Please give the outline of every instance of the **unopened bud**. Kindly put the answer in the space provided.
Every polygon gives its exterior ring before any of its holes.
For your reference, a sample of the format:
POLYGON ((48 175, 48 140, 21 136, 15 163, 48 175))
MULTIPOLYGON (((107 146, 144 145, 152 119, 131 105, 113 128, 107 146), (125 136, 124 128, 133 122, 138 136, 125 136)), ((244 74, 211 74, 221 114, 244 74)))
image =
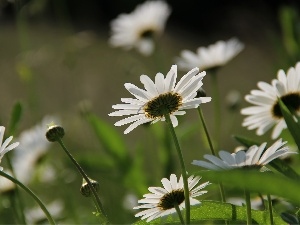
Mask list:
POLYGON ((205 91, 201 86, 197 91, 197 95, 196 96, 197 98, 202 97, 206 97, 207 96, 205 91))
MULTIPOLYGON (((91 192, 92 192, 88 184, 85 180, 84 178, 83 181, 82 185, 80 189, 81 194, 86 197, 90 197, 91 196, 91 192)), ((90 181, 92 185, 96 192, 98 191, 100 186, 98 182, 89 178, 90 181)))
POLYGON ((47 129, 46 136, 47 140, 51 142, 55 142, 60 139, 63 138, 64 134, 65 134, 64 130, 61 126, 55 125, 51 125, 50 127, 49 125, 48 131, 47 129))
POLYGON ((226 97, 226 102, 228 109, 233 111, 239 108, 241 101, 241 96, 240 92, 236 91, 237 90, 233 90, 229 92, 226 97))

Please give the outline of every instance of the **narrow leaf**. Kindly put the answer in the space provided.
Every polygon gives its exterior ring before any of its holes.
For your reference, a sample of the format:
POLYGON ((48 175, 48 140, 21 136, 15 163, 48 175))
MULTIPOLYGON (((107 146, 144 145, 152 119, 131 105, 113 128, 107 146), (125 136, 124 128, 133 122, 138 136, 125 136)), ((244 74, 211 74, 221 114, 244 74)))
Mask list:
POLYGON ((95 133, 100 142, 103 146, 105 151, 112 157, 116 160, 120 161, 124 163, 127 159, 128 155, 127 152, 128 152, 125 146, 125 144, 122 138, 116 131, 113 126, 107 123, 103 120, 95 115, 91 113, 88 113, 85 117, 95 133))
MULTIPOLYGON (((191 209, 191 221, 194 225, 194 223, 199 223, 204 220, 220 220, 235 221, 239 222, 246 221, 246 207, 242 206, 236 206, 228 203, 224 203, 212 201, 202 201, 200 205, 192 206, 191 209)), ((159 218, 154 220, 150 222, 146 222, 144 219, 134 224, 136 225, 157 224, 180 224, 177 214, 174 214, 165 218, 159 218)), ((252 216, 252 220, 259 224, 265 225, 266 224, 270 224, 268 211, 264 211, 252 210, 251 214, 252 216)), ((284 224, 283 220, 278 216, 274 215, 274 220, 275 224, 284 224)))
POLYGON ((265 172, 263 173, 254 171, 250 171, 235 169, 237 170, 223 171, 200 171, 194 174, 200 175, 204 178, 217 183, 221 182, 225 185, 228 185, 234 188, 240 189, 242 190, 246 188, 247 190, 257 192, 279 196, 290 200, 298 204, 300 203, 300 197, 299 193, 300 185, 300 180, 293 180, 273 173, 265 172))
POLYGON ((279 99, 278 98, 280 108, 283 116, 287 125, 288 129, 293 137, 298 147, 299 152, 300 150, 300 135, 299 137, 300 131, 300 124, 299 119, 297 123, 294 118, 294 117, 284 103, 279 99))
POLYGON ((14 135, 17 127, 21 119, 22 113, 22 106, 20 102, 16 102, 15 105, 14 105, 12 110, 9 124, 8 129, 10 135, 14 135))

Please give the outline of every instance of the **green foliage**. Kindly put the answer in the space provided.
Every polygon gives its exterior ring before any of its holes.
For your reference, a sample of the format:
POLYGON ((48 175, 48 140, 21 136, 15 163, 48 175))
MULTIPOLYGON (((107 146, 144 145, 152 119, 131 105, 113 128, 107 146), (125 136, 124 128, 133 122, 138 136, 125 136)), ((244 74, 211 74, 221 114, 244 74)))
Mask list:
POLYGON ((288 129, 293 137, 298 147, 299 152, 300 150, 300 135, 299 137, 300 131, 300 125, 299 118, 297 122, 296 122, 294 117, 284 103, 279 99, 278 99, 280 107, 282 113, 288 128, 288 129))
POLYGON ((300 181, 291 179, 274 173, 266 172, 263 173, 255 171, 250 171, 242 169, 236 169, 238 170, 222 171, 202 171, 194 173, 203 177, 204 178, 217 183, 221 182, 225 185, 229 185, 236 189, 242 190, 246 189, 250 191, 269 194, 281 197, 288 199, 292 202, 299 204, 300 202, 299 187, 300 189, 300 181))
MULTIPOLYGON (((246 206, 236 206, 228 203, 224 203, 212 201, 202 201, 200 205, 191 206, 191 223, 198 223, 205 220, 223 220, 239 222, 246 221, 246 206)), ((150 222, 143 220, 136 222, 135 225, 158 224, 180 224, 179 218, 175 214, 174 216, 170 216, 166 218, 159 218, 154 220, 150 222)), ((259 224, 270 224, 268 211, 264 211, 252 210, 251 214, 254 221, 259 224)), ((283 222, 280 217, 275 215, 274 220, 275 224, 282 224, 283 222)))
POLYGON ((106 122, 92 113, 87 113, 86 112, 85 117, 87 121, 90 125, 97 137, 100 142, 103 146, 106 153, 112 157, 112 158, 120 163, 125 164, 128 159, 127 160, 128 155, 128 151, 125 146, 126 146, 122 137, 116 131, 112 125, 106 122))
POLYGON ((9 134, 14 135, 15 132, 17 127, 18 126, 21 119, 22 113, 22 106, 20 102, 16 102, 14 106, 13 107, 11 114, 11 116, 8 128, 9 134))

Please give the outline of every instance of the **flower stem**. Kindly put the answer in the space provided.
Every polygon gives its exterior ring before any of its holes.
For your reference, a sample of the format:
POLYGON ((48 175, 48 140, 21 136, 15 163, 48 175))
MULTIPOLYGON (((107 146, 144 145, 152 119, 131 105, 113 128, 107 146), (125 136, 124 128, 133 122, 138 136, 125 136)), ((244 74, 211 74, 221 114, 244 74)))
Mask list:
POLYGON ((190 224, 190 208, 189 189, 188 185, 187 174, 186 170, 182 153, 174 128, 171 121, 169 113, 164 115, 165 116, 166 122, 170 130, 171 135, 172 135, 179 159, 181 167, 183 180, 184 188, 185 203, 186 213, 186 224, 190 224))
POLYGON ((99 211, 99 216, 103 224, 107 224, 109 223, 107 218, 104 212, 104 209, 102 205, 99 197, 90 180, 84 171, 71 154, 67 149, 63 143, 61 139, 62 138, 57 138, 58 143, 59 143, 65 152, 74 164, 82 176, 88 184, 92 192, 97 204, 96 205, 98 213, 99 211))
POLYGON ((205 121, 203 113, 201 107, 199 107, 201 106, 197 107, 198 113, 200 117, 200 119, 202 123, 207 139, 207 140, 209 144, 210 149, 213 155, 216 155, 212 142, 212 141, 209 134, 205 121))
MULTIPOLYGON (((18 204, 19 211, 18 213, 17 207, 14 207, 17 214, 17 217, 19 217, 19 213, 21 218, 18 219, 20 219, 22 224, 27 224, 26 221, 24 213, 24 206, 19 190, 17 186, 14 191, 15 191, 15 195, 12 197, 16 200, 17 198, 18 202, 17 204, 18 204)), ((13 166, 12 165, 11 160, 8 154, 6 158, 7 159, 8 167, 11 171, 13 177, 16 177, 13 166)), ((15 201, 13 201, 13 206, 15 203, 15 201)))
POLYGON ((252 224, 251 211, 251 206, 250 193, 249 191, 245 189, 244 191, 246 204, 247 220, 247 225, 251 225, 252 224))
POLYGON ((41 209, 42 209, 46 216, 48 220, 51 225, 55 225, 56 224, 54 220, 45 206, 41 200, 27 187, 22 183, 16 179, 7 174, 2 171, 0 171, 0 175, 8 179, 19 186, 31 196, 39 205, 41 209))
MULTIPOLYGON (((208 142, 210 147, 211 153, 215 156, 216 154, 214 149, 213 144, 208 131, 204 117, 201 107, 199 107, 201 106, 197 107, 198 113, 204 129, 207 139, 208 142)), ((221 196, 222 202, 226 203, 224 202, 226 202, 225 196, 225 193, 224 188, 222 183, 219 183, 220 194, 221 196)))
POLYGON ((214 130, 214 134, 216 142, 216 148, 218 148, 220 139, 221 115, 221 111, 219 97, 218 81, 217 76, 215 69, 213 70, 211 70, 211 77, 210 75, 212 82, 212 89, 213 95, 212 95, 214 102, 213 100, 214 106, 214 130))
POLYGON ((273 213, 272 200, 270 194, 267 194, 268 206, 270 218, 270 224, 273 225, 274 225, 273 217, 273 213))
POLYGON ((178 204, 175 204, 174 206, 178 215, 182 225, 186 224, 185 223, 183 218, 179 207, 178 204))

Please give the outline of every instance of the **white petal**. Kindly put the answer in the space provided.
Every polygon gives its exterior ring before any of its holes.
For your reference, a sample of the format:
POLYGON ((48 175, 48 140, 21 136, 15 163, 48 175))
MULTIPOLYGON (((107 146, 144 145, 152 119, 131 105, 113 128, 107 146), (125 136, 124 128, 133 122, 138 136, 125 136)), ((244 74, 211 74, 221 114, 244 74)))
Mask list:
POLYGON ((178 125, 178 118, 177 120, 176 116, 170 115, 170 117, 173 127, 177 127, 178 125))
POLYGON ((139 119, 141 120, 136 121, 129 126, 124 132, 124 134, 128 134, 130 132, 138 126, 140 125, 151 121, 151 119, 139 119))
POLYGON ((145 88, 148 92, 150 95, 151 93, 151 97, 154 97, 158 95, 158 93, 155 85, 153 81, 146 75, 141 75, 140 78, 141 83, 143 83, 145 88))
POLYGON ((157 73, 155 77, 155 85, 158 93, 160 94, 164 93, 164 75, 161 73, 157 73))
POLYGON ((164 92, 169 92, 173 90, 174 88, 177 76, 177 65, 173 65, 170 70, 166 76, 165 81, 165 88, 164 92))
POLYGON ((119 121, 114 124, 116 126, 121 126, 126 124, 131 123, 135 121, 139 120, 143 118, 145 119, 145 118, 144 114, 140 114, 136 115, 129 117, 123 119, 119 121))

